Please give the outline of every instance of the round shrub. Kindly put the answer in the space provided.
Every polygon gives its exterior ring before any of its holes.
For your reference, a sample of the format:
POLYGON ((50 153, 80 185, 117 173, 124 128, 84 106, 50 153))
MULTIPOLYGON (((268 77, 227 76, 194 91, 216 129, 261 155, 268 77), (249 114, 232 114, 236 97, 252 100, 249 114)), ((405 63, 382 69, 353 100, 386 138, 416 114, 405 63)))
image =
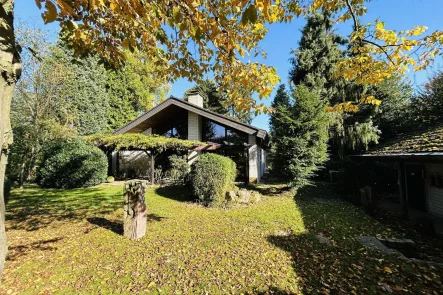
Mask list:
POLYGON ((192 166, 190 178, 191 183, 194 194, 202 201, 208 205, 213 206, 220 206, 225 200, 225 193, 234 187, 234 182, 236 174, 236 165, 231 159, 215 154, 211 154, 207 153, 200 156, 196 162, 192 166))
POLYGON ((54 143, 44 150, 43 161, 39 171, 38 182, 42 187, 53 188, 69 188, 88 187, 102 183, 106 180, 108 167, 108 163, 107 158, 103 152, 98 148, 80 140, 73 141, 60 141, 54 143))
POLYGON ((107 183, 113 183, 115 180, 116 179, 112 176, 108 176, 106 180, 107 183))

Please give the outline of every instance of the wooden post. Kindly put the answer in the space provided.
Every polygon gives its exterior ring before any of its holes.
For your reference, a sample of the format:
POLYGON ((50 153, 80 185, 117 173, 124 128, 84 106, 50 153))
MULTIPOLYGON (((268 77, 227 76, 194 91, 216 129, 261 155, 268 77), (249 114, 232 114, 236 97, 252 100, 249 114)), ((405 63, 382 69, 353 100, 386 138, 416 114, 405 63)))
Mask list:
POLYGON ((147 218, 146 209, 145 197, 146 187, 146 182, 139 180, 125 182, 124 188, 124 236, 132 240, 137 240, 141 238, 145 235, 146 231, 147 218))
POLYGON ((406 189, 405 176, 406 178, 404 164, 403 162, 399 162, 397 163, 398 171, 398 176, 399 188, 400 200, 402 207, 402 215, 406 220, 408 217, 408 202, 406 193, 406 189))

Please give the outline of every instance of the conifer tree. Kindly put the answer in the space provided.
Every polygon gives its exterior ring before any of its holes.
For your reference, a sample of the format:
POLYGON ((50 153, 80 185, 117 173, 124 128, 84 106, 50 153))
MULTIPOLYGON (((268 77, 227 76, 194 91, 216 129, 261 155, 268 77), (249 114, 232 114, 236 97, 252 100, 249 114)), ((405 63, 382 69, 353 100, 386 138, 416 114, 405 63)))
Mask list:
POLYGON ((281 84, 278 89, 276 95, 273 100, 271 105, 274 111, 270 115, 269 125, 270 131, 271 142, 270 157, 272 159, 273 173, 276 175, 280 176, 284 174, 283 168, 286 166, 286 162, 287 158, 282 156, 281 154, 277 153, 277 146, 281 143, 277 139, 283 136, 286 136, 287 130, 285 129, 287 120, 285 118, 288 114, 289 110, 291 106, 291 101, 290 97, 287 92, 284 84, 281 84))
POLYGON ((277 113, 280 114, 274 118, 275 122, 282 130, 287 130, 284 134, 275 137, 274 141, 276 145, 276 153, 280 162, 278 170, 283 178, 287 180, 294 189, 298 189, 306 185, 310 184, 310 179, 327 159, 328 123, 329 119, 325 109, 325 104, 319 97, 318 93, 309 90, 306 86, 300 85, 294 90, 293 94, 294 104, 289 106, 278 105, 277 113))
POLYGON ((250 113, 243 111, 235 109, 235 107, 227 104, 227 97, 224 92, 219 91, 216 83, 212 80, 206 79, 194 86, 187 90, 184 95, 184 99, 186 100, 191 92, 196 91, 203 97, 203 107, 211 111, 227 116, 231 117, 240 121, 244 123, 250 124, 252 121, 252 117, 250 113))
MULTIPOLYGON (((293 66, 290 72, 290 79, 294 87, 303 84, 310 90, 317 93, 327 106, 332 107, 340 103, 349 102, 358 103, 361 98, 367 94, 367 89, 350 81, 346 81, 333 75, 337 65, 350 51, 345 50, 340 47, 346 45, 346 40, 334 32, 330 14, 324 12, 310 15, 305 26, 302 31, 302 37, 299 43, 299 48, 294 51, 290 61, 293 66)), ((370 142, 377 142, 379 131, 371 120, 377 109, 374 105, 361 104, 357 113, 332 111, 329 115, 330 119, 330 153, 341 157, 348 151, 354 151, 362 147, 366 148, 370 142)))
POLYGON ((290 71, 290 80, 294 86, 303 84, 311 90, 318 92, 321 98, 328 102, 332 100, 341 94, 338 88, 343 87, 343 82, 333 77, 333 73, 337 62, 343 57, 343 53, 339 46, 345 44, 345 40, 333 31, 333 22, 327 13, 317 13, 308 17, 306 26, 302 29, 302 35, 298 49, 293 51, 293 56, 289 59, 293 67, 290 71))

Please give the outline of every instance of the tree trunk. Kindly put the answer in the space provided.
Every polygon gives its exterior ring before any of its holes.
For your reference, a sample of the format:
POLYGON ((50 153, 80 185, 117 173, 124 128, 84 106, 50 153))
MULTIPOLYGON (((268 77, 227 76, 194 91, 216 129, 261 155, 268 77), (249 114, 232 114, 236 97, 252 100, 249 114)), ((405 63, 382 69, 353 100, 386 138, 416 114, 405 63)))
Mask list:
POLYGON ((5 173, 9 148, 12 142, 12 132, 10 120, 10 111, 11 101, 15 84, 20 75, 21 66, 19 56, 16 50, 13 22, 14 4, 14 0, 0 0, 0 18, 2 22, 2 26, 0 26, 0 68, 1 72, 0 83, 0 275, 3 271, 4 265, 7 253, 7 246, 5 228, 5 212, 4 191, 5 173))
POLYGON ((145 235, 146 231, 147 218, 146 211, 145 195, 146 189, 146 181, 135 180, 137 181, 129 181, 125 183, 124 188, 124 236, 132 240, 137 240, 141 238, 145 235))

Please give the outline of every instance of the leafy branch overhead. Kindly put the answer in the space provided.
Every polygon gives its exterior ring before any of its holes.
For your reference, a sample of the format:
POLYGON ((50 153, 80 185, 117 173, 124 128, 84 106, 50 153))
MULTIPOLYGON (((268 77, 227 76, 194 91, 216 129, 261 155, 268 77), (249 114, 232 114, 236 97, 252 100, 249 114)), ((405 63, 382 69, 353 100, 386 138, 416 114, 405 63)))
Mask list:
POLYGON ((86 141, 102 149, 116 151, 127 149, 131 149, 153 151, 155 154, 166 150, 183 151, 188 151, 194 147, 207 144, 197 141, 185 140, 174 138, 168 138, 161 136, 153 135, 147 136, 143 134, 123 134, 119 135, 97 134, 84 137, 86 141))
MULTIPOLYGON (((205 1, 199 0, 165 1, 85 0, 72 1, 62 0, 36 0, 37 6, 43 10, 42 17, 46 23, 59 20, 64 38, 79 52, 95 52, 107 60, 118 63, 124 61, 123 49, 133 50, 137 49, 156 59, 157 65, 168 67, 169 79, 185 78, 192 80, 201 81, 206 73, 213 72, 215 79, 227 93, 229 102, 239 110, 266 112, 266 107, 250 98, 242 96, 240 91, 257 92, 260 99, 269 96, 274 86, 279 80, 276 69, 257 62, 246 61, 241 57, 267 54, 258 47, 258 42, 264 39, 268 30, 266 25, 278 22, 289 22, 295 18, 317 11, 326 11, 338 15, 337 22, 352 21, 353 31, 350 38, 353 54, 342 60, 336 69, 335 75, 362 84, 376 84, 395 74, 401 74, 412 68, 416 70, 425 69, 441 51, 443 40, 443 32, 437 31, 425 36, 426 27, 418 26, 412 29, 398 32, 386 29, 384 23, 380 20, 367 24, 361 24, 360 17, 367 13, 366 3, 370 0, 285 0, 279 1, 261 0, 205 1)), ((379 103, 371 100, 367 103, 379 103)))

